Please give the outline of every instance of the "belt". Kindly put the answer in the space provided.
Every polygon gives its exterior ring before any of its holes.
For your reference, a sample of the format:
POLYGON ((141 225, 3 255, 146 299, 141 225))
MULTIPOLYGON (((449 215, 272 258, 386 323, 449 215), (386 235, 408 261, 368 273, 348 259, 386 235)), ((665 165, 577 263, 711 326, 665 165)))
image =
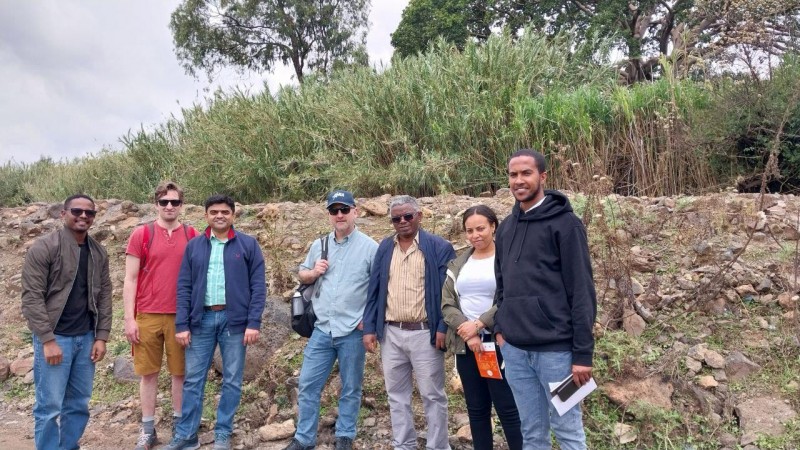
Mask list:
POLYGON ((224 305, 216 305, 208 306, 204 306, 204 310, 207 311, 221 311, 226 309, 226 305, 222 304, 224 305))
POLYGON ((429 329, 429 324, 426 322, 405 322, 387 321, 386 323, 391 326, 393 326, 405 330, 425 330, 429 329))

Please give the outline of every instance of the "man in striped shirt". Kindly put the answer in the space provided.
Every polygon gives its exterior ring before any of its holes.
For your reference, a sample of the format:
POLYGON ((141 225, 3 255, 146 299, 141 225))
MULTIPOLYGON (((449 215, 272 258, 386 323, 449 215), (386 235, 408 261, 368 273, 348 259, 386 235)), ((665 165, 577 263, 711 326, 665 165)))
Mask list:
POLYGON ((447 399, 444 388, 444 356, 446 328, 441 312, 441 294, 446 275, 446 264, 456 256, 452 245, 444 239, 421 230, 422 213, 417 200, 409 196, 399 196, 392 199, 389 206, 391 221, 396 231, 395 235, 382 240, 377 251, 369 283, 367 304, 364 315, 364 345, 367 351, 374 352, 380 340, 382 347, 381 358, 390 408, 393 435, 392 444, 395 449, 415 450, 417 446, 411 402, 412 392, 411 376, 413 371, 422 399, 427 423, 426 448, 433 450, 449 450, 447 399))

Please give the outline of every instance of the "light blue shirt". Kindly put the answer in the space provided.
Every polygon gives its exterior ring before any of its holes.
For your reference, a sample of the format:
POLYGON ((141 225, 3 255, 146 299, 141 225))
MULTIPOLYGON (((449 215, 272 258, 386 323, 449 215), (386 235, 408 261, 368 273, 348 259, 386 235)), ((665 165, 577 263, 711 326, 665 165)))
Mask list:
POLYGON ((225 276, 223 254, 225 245, 227 241, 222 241, 216 238, 212 232, 210 239, 211 249, 207 274, 207 286, 204 303, 205 306, 222 305, 226 305, 225 290, 225 276))
MULTIPOLYGON (((334 337, 346 336, 356 328, 362 319, 366 303, 369 279, 378 245, 372 238, 356 229, 341 242, 336 242, 334 231, 328 235, 328 260, 329 264, 327 272, 317 279, 319 296, 315 296, 312 300, 317 319, 316 327, 334 337)), ((320 239, 316 239, 312 245, 306 258, 299 268, 306 270, 312 269, 321 255, 320 239)))

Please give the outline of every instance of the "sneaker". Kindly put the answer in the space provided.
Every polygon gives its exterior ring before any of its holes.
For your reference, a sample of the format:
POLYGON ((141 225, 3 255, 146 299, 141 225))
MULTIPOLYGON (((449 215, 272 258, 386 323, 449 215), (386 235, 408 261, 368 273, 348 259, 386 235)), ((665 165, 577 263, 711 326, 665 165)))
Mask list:
POLYGON ((346 437, 336 437, 334 450, 352 450, 353 439, 346 437))
POLYGON ((213 447, 213 450, 231 450, 230 436, 226 434, 215 434, 215 439, 213 447))
POLYGON ((300 443, 295 439, 293 438, 290 444, 282 450, 312 450, 316 447, 314 446, 305 446, 300 443))
POLYGON ((162 450, 196 450, 200 447, 197 435, 196 434, 190 438, 184 439, 180 439, 176 437, 173 437, 171 442, 167 446, 162 448, 162 450))
POLYGON ((136 446, 134 450, 150 450, 158 443, 157 434, 154 428, 152 435, 145 432, 142 428, 136 446))

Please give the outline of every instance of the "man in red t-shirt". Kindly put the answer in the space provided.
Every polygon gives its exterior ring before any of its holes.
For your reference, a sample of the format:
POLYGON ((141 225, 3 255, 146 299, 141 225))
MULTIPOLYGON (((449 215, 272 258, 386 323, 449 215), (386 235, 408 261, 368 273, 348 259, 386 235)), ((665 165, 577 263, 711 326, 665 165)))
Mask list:
POLYGON ((173 422, 181 415, 184 374, 184 350, 175 340, 175 323, 177 280, 184 251, 189 240, 198 234, 194 227, 183 225, 178 219, 183 205, 183 190, 174 182, 164 182, 157 187, 154 196, 158 217, 154 222, 139 226, 132 233, 127 244, 124 286, 123 290, 125 334, 133 348, 135 373, 141 376, 140 393, 142 412, 142 428, 135 450, 150 450, 158 442, 154 421, 159 372, 162 364, 162 356, 166 352, 167 369, 171 373, 173 422))

